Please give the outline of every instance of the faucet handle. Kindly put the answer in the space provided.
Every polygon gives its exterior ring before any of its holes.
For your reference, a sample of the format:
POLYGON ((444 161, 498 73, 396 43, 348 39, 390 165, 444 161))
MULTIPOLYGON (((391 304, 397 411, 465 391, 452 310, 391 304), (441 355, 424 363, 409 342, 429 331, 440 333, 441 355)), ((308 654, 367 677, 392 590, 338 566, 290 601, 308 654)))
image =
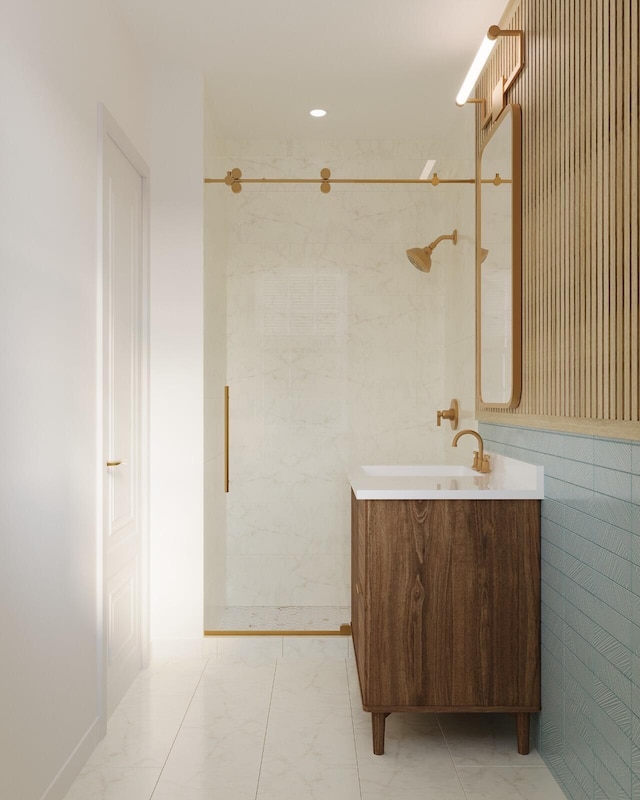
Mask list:
POLYGON ((485 474, 491 472, 490 463, 490 455, 484 455, 482 461, 478 464, 478 468, 481 473, 485 474))

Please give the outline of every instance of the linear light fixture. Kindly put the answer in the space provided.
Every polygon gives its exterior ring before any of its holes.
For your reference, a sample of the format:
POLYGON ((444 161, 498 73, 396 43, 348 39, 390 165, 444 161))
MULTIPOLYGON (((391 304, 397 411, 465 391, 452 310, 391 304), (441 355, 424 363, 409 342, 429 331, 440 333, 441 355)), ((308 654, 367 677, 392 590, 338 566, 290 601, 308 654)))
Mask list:
POLYGON ((476 102, 485 103, 484 99, 468 99, 471 93, 475 87, 498 38, 502 36, 512 36, 519 37, 518 62, 508 79, 502 78, 498 85, 500 89, 500 99, 492 98, 492 106, 503 104, 504 95, 519 74, 523 67, 522 42, 523 34, 522 30, 502 29, 498 25, 493 25, 489 29, 481 44, 456 97, 456 105, 462 106, 469 102, 476 102))

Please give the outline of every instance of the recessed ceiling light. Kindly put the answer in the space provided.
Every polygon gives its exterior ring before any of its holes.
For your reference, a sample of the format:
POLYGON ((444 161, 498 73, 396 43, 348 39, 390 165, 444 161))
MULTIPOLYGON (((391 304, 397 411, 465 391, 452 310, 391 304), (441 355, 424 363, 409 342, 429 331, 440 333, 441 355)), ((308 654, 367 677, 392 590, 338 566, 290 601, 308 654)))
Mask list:
POLYGON ((326 115, 328 113, 323 109, 314 109, 309 112, 311 116, 316 117, 322 117, 326 115))

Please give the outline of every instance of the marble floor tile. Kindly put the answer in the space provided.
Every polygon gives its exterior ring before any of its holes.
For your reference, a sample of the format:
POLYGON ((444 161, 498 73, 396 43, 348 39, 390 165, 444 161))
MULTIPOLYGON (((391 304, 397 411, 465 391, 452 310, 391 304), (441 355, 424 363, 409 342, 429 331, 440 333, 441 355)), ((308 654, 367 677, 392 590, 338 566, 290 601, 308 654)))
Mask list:
POLYGON ((283 647, 283 637, 277 636, 225 636, 218 639, 217 662, 228 662, 265 663, 282 657, 283 647))
POLYGON ((64 800, 146 800, 151 796, 160 774, 160 768, 134 768, 100 767, 90 768, 86 767, 76 780, 64 800))
POLYGON ((174 788, 174 798, 180 798, 189 793, 201 792, 208 796, 254 800, 257 787, 265 735, 265 722, 260 720, 247 720, 228 719, 204 728, 181 728, 163 770, 158 789, 166 793, 169 787, 174 788))
POLYGON ((486 800, 562 800, 564 796, 536 752, 526 758, 517 754, 514 718, 504 715, 442 715, 394 713, 386 721, 385 755, 372 755, 371 715, 362 709, 356 666, 343 639, 286 641, 279 637, 220 637, 208 643, 209 658, 158 659, 135 682, 109 722, 107 735, 97 748, 64 800, 486 800))
POLYGON ((404 769, 396 769, 381 771, 376 774, 360 773, 360 781, 362 796, 362 800, 419 800, 464 800, 468 797, 465 793, 454 766, 447 764, 433 767, 427 771, 408 772, 404 769))
POLYGON ((322 658, 330 660, 343 660, 348 657, 349 649, 349 637, 337 636, 333 637, 285 636, 283 640, 283 658, 322 658))
POLYGON ((458 773, 466 793, 467 800, 566 800, 566 797, 545 766, 537 767, 458 767, 458 773))
POLYGON ((518 753, 517 746, 515 720, 512 716, 504 714, 439 714, 438 718, 456 766, 523 766, 530 767, 543 765, 542 759, 533 747, 528 755, 524 756, 518 753))
POLYGON ((310 769, 308 763, 300 764, 299 769, 293 770, 285 765, 281 771, 267 769, 261 777, 256 800, 317 800, 361 800, 361 795, 356 766, 337 768, 326 771, 319 769, 310 769))
POLYGON ((130 701, 135 701, 136 697, 152 694, 156 696, 171 695, 191 695, 198 684, 203 671, 207 663, 207 659, 168 659, 153 662, 150 666, 139 674, 125 696, 123 703, 130 701))
POLYGON ((294 711, 270 714, 260 776, 258 800, 297 800, 302 797, 311 800, 360 800, 356 755, 350 716, 337 716, 330 710, 323 712, 294 711))
POLYGON ((114 723, 110 720, 107 734, 94 751, 87 763, 88 767, 99 769, 109 767, 130 768, 153 767, 162 768, 166 760, 179 728, 180 722, 157 723, 143 726, 129 724, 126 719, 114 723))
POLYGON ((271 705, 272 712, 285 712, 293 710, 312 712, 330 709, 338 715, 351 717, 351 708, 345 658, 341 661, 327 661, 323 659, 282 659, 277 665, 271 705))
POLYGON ((204 727, 217 724, 218 721, 227 719, 260 720, 266 725, 267 717, 271 700, 275 671, 275 662, 271 664, 248 664, 244 663, 230 664, 214 664, 206 669, 184 717, 183 727, 204 727))

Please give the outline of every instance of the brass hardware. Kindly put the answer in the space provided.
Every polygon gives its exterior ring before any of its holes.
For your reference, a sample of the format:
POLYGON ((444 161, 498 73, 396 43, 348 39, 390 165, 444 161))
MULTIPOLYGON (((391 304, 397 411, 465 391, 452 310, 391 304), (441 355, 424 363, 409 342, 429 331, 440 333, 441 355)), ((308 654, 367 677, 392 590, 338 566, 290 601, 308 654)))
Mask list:
POLYGON ((355 586, 355 591, 357 595, 363 594, 359 583, 356 583, 355 586))
POLYGON ((115 467, 120 465, 124 462, 120 461, 107 461, 106 464, 107 467, 115 467))
POLYGON ((496 120, 504 107, 504 97, 524 67, 523 48, 524 33, 520 30, 512 30, 492 24, 483 40, 456 97, 456 105, 462 106, 469 102, 475 103, 479 102, 477 98, 469 100, 469 96, 477 83, 493 50, 497 39, 501 36, 512 36, 518 38, 518 50, 517 63, 508 78, 501 76, 491 98, 491 109, 487 114, 485 99, 480 100, 483 104, 483 112, 482 128, 486 126, 491 119, 496 120))
POLYGON ((456 98, 456 104, 462 106, 468 103, 481 103, 482 111, 481 127, 486 127, 490 121, 496 121, 505 107, 505 96, 517 78, 524 67, 523 46, 523 31, 519 29, 502 29, 496 25, 491 25, 468 71, 461 88, 456 98), (490 103, 484 98, 469 98, 470 93, 476 85, 493 50, 496 40, 500 37, 517 37, 518 43, 516 63, 510 75, 506 78, 501 75, 491 93, 490 103))
POLYGON ((243 630, 211 630, 205 629, 203 633, 205 637, 234 636, 347 636, 351 634, 349 625, 349 631, 346 630, 347 626, 341 624, 339 630, 257 630, 253 629, 243 630))
MULTIPOLYGON (((319 184, 321 192, 330 193, 332 183, 341 184, 418 184, 436 187, 441 184, 465 184, 476 185, 476 179, 441 179, 436 172, 429 180, 419 179, 338 179, 332 178, 329 168, 322 168, 319 179, 311 178, 306 179, 284 178, 243 178, 241 169, 235 168, 227 172, 225 178, 204 178, 204 184, 223 183, 231 188, 232 192, 237 193, 242 192, 242 183, 277 184, 319 184)), ((493 183, 493 180, 483 180, 482 183, 493 183)))
POLYGON ((437 410, 437 426, 441 426, 442 419, 449 420, 452 430, 456 430, 458 426, 459 412, 459 407, 457 399, 451 399, 450 408, 445 410, 437 410))
MULTIPOLYGON (((476 408, 494 410, 517 407, 520 402, 522 382, 522 191, 522 131, 521 110, 519 105, 510 104, 490 131, 478 156, 477 174, 494 175, 491 182, 498 187, 507 182, 499 174, 495 174, 495 168, 507 162, 511 180, 508 188, 501 191, 511 196, 508 201, 506 196, 498 207, 492 202, 496 196, 493 190, 481 191, 478 186, 476 195, 476 408), (495 262, 485 262, 493 243, 501 243, 501 236, 491 239, 492 226, 483 221, 491 219, 497 208, 503 209, 508 202, 510 209, 509 216, 504 218, 510 233, 510 260, 501 275, 505 275, 503 297, 510 295, 510 315, 509 336, 501 335, 499 347, 496 340, 488 345, 491 326, 486 327, 483 309, 488 309, 485 299, 493 289, 492 282, 488 277, 495 268, 495 262), (503 374, 512 376, 510 385, 493 386, 494 380, 486 377, 503 369, 505 364, 507 368, 503 374), (506 131, 506 140, 499 141, 500 131, 506 131), (501 160, 493 159, 492 152, 497 154, 501 160)), ((508 324, 506 316, 503 324, 508 324)))
POLYGON ((431 255, 436 246, 443 240, 452 240, 454 247, 457 243, 457 229, 455 229, 451 235, 442 235, 425 247, 423 248, 411 248, 405 252, 411 264, 417 269, 424 272, 429 272, 431 268, 431 255))
POLYGON ((457 447, 457 444, 460 438, 466 434, 473 435, 478 440, 479 446, 479 451, 474 451, 474 459, 472 469, 484 474, 490 472, 490 457, 484 454, 484 444, 482 438, 478 432, 470 429, 466 429, 457 433, 452 442, 452 447, 457 447))
POLYGON ((225 493, 229 493, 229 386, 225 386, 224 393, 224 488, 225 493))
POLYGON ((327 168, 323 168, 320 173, 322 181, 320 185, 320 189, 322 193, 329 193, 331 190, 331 185, 329 181, 331 174, 330 170, 327 168))

